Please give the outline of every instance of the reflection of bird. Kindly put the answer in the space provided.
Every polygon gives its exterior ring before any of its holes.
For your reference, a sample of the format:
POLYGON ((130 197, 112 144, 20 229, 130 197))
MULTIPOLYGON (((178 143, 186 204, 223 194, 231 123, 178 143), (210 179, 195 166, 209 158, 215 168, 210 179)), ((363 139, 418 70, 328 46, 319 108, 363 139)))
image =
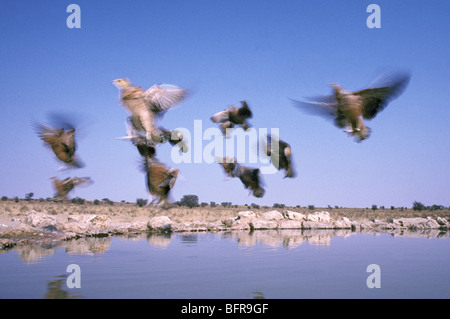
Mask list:
POLYGON ((113 83, 120 91, 119 97, 122 104, 129 112, 133 130, 144 131, 148 140, 157 143, 161 143, 161 132, 156 125, 156 116, 162 114, 174 105, 184 99, 187 91, 172 85, 163 84, 161 85, 154 85, 145 91, 139 87, 133 86, 129 80, 124 78, 114 80, 113 83))
POLYGON ((67 199, 67 196, 70 191, 76 186, 86 186, 91 184, 92 180, 88 177, 79 178, 77 177, 67 178, 63 180, 58 180, 55 176, 50 179, 53 181, 54 187, 56 189, 56 193, 55 198, 62 199, 67 199))
POLYGON ((267 136, 267 141, 265 144, 265 149, 266 153, 271 159, 272 164, 274 165, 277 170, 285 170, 285 177, 295 177, 295 173, 293 167, 291 156, 291 152, 292 152, 291 148, 289 144, 270 135, 267 136))
POLYGON ((155 198, 148 204, 156 202, 157 201, 156 205, 168 204, 168 196, 176 181, 179 171, 178 169, 168 169, 164 164, 155 162, 145 161, 145 168, 147 175, 147 185, 150 195, 155 198))
POLYGON ((369 88, 355 92, 351 92, 343 89, 337 84, 330 84, 333 88, 333 95, 313 98, 314 102, 307 102, 293 101, 296 105, 304 110, 317 115, 333 118, 337 126, 341 128, 348 127, 345 131, 356 137, 359 142, 369 137, 370 129, 364 123, 364 119, 369 120, 375 118, 376 115, 386 107, 389 102, 400 95, 409 83, 410 76, 407 74, 398 74, 389 79, 385 78, 385 83, 375 88, 369 88))
POLYGON ((228 137, 227 129, 232 128, 236 126, 241 126, 245 131, 250 127, 247 121, 247 119, 252 117, 252 113, 248 105, 245 101, 241 101, 241 106, 242 107, 238 108, 233 105, 229 106, 229 108, 215 114, 211 117, 211 121, 220 125, 222 132, 228 137))
POLYGON ((58 159, 71 167, 75 167, 79 168, 85 165, 79 160, 75 154, 76 147, 75 138, 75 128, 65 129, 61 128, 59 129, 46 126, 38 124, 37 131, 38 135, 45 143, 51 147, 54 153, 58 159))
POLYGON ((241 181, 246 189, 250 189, 251 194, 258 198, 263 197, 265 192, 261 185, 262 183, 259 169, 255 168, 249 168, 237 163, 236 158, 231 158, 226 157, 222 158, 216 159, 219 164, 223 167, 227 176, 232 177, 238 177, 241 181))

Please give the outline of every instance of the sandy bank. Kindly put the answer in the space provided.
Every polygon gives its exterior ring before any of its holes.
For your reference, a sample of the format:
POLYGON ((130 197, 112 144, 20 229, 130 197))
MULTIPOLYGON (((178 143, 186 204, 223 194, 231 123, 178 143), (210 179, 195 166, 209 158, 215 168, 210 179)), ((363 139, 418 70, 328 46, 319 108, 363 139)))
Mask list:
POLYGON ((365 209, 318 209, 312 210, 304 208, 266 208, 252 209, 248 207, 200 207, 196 208, 176 207, 165 209, 146 207, 139 207, 135 204, 126 203, 106 204, 101 205, 43 202, 18 202, 9 201, 0 203, 0 249, 7 249, 17 245, 39 242, 54 242, 92 236, 100 237, 155 232, 243 231, 296 229, 300 230, 329 229, 345 229, 353 231, 394 232, 402 232, 407 231, 427 233, 447 233, 450 226, 449 219, 450 214, 448 210, 418 212, 404 209, 376 211, 365 209))

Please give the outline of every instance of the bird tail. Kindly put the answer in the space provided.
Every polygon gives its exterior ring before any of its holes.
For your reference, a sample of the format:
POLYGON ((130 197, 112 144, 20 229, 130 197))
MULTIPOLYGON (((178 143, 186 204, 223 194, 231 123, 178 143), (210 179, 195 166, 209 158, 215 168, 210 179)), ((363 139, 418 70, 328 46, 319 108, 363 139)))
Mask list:
POLYGON ((369 137, 371 133, 371 129, 369 127, 365 126, 359 131, 355 131, 351 133, 356 138, 356 142, 361 142, 369 137))

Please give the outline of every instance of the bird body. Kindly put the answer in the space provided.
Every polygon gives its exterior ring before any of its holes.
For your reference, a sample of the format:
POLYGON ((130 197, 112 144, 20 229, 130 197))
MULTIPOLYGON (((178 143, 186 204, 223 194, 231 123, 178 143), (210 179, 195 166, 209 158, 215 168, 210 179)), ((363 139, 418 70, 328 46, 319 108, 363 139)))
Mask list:
POLYGON ((160 115, 185 98, 186 91, 173 85, 154 85, 147 90, 132 85, 128 79, 123 78, 112 81, 119 90, 119 99, 122 104, 130 114, 130 120, 132 124, 132 130, 144 131, 148 140, 156 144, 162 142, 161 132, 156 123, 156 117, 160 115))
POLYGON ((263 184, 260 177, 260 173, 259 169, 246 167, 238 163, 235 158, 224 157, 220 159, 216 159, 219 164, 224 168, 225 172, 228 177, 238 177, 246 189, 250 189, 250 193, 259 198, 263 196, 265 192, 261 185, 263 184))
POLYGON ((235 176, 239 178, 243 184, 246 189, 250 189, 251 194, 258 198, 263 197, 265 190, 261 187, 260 172, 258 168, 250 168, 243 166, 238 166, 235 170, 235 176))
POLYGON ((78 158, 75 153, 76 149, 75 136, 75 130, 74 128, 66 130, 62 128, 60 129, 42 125, 38 123, 37 132, 40 138, 49 146, 50 146, 53 152, 58 159, 70 167, 75 167, 79 168, 85 166, 78 158))
POLYGON ((395 74, 394 76, 385 79, 384 83, 374 88, 370 88, 354 92, 351 92, 334 83, 330 84, 333 89, 333 94, 328 96, 322 96, 317 98, 313 98, 311 102, 294 101, 295 105, 312 114, 334 119, 335 125, 340 128, 346 128, 344 131, 357 138, 357 141, 362 141, 368 138, 371 132, 370 128, 366 126, 364 120, 371 120, 388 105, 390 101, 401 95, 409 83, 410 77, 408 74, 395 74))
POLYGON ((285 178, 287 177, 292 178, 296 176, 293 168, 292 157, 292 151, 291 146, 287 143, 274 137, 275 136, 268 135, 266 139, 265 148, 266 153, 270 158, 272 163, 277 170, 285 170, 285 178))
POLYGON ((178 169, 171 169, 167 168, 164 164, 155 162, 145 161, 145 169, 147 173, 147 185, 150 195, 154 197, 149 203, 149 204, 157 201, 156 205, 162 205, 168 203, 168 196, 172 188, 174 187, 179 171, 178 169))
POLYGON ((246 131, 250 126, 247 120, 252 117, 252 113, 246 101, 241 101, 241 107, 239 108, 233 105, 230 105, 229 108, 215 114, 210 118, 212 122, 219 124, 222 132, 226 137, 230 137, 227 129, 233 128, 236 126, 241 126, 246 131))
POLYGON ((56 194, 54 197, 58 199, 67 199, 67 196, 69 192, 73 190, 74 187, 82 185, 86 186, 92 183, 91 179, 89 177, 85 177, 81 178, 75 177, 67 178, 63 180, 59 180, 55 177, 50 178, 53 182, 54 187, 56 190, 56 194))

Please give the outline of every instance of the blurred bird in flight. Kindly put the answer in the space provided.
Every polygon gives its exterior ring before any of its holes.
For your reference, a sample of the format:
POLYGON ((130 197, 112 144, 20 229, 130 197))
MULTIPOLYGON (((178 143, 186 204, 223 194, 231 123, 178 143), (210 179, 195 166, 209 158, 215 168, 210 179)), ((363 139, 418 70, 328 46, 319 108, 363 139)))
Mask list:
POLYGON ((336 83, 332 83, 333 93, 332 95, 310 98, 311 102, 307 102, 292 100, 295 105, 305 111, 314 115, 319 115, 328 118, 333 119, 336 126, 340 128, 348 128, 344 131, 355 137, 358 142, 367 139, 370 134, 370 128, 365 125, 364 120, 370 120, 374 118, 394 99, 401 95, 409 83, 410 75, 406 73, 397 73, 383 77, 379 84, 373 88, 369 88, 354 92, 349 91, 344 89, 336 83))

